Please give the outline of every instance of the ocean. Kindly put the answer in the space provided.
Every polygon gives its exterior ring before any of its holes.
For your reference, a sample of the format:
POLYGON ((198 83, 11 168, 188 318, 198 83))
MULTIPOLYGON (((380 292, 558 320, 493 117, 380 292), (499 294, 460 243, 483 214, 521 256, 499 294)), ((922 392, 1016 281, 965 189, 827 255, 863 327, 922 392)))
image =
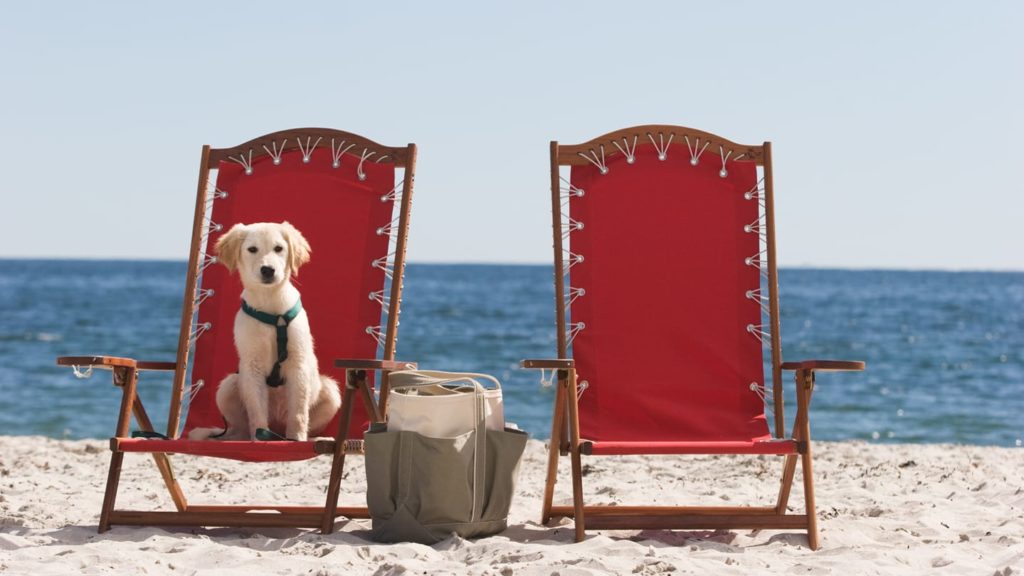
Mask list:
MULTIPOLYGON (((820 374, 811 410, 812 436, 823 441, 856 439, 882 443, 954 443, 1021 447, 1024 423, 1024 273, 785 269, 780 271, 783 359, 829 358, 866 360, 869 369, 861 373, 820 374)), ((53 362, 58 355, 107 354, 157 360, 174 360, 185 268, 184 262, 71 260, 0 260, 0 435, 43 435, 56 438, 107 438, 113 434, 120 397, 105 371, 83 380, 53 362)), ((409 264, 398 343, 398 359, 416 361, 424 368, 492 373, 503 382, 507 418, 540 439, 549 436, 553 390, 541 386, 538 372, 518 369, 519 359, 555 355, 552 271, 550 266, 409 264)), ((145 372, 139 390, 158 429, 165 426, 170 376, 145 372)), ((787 379, 787 416, 793 416, 792 383, 787 379)))

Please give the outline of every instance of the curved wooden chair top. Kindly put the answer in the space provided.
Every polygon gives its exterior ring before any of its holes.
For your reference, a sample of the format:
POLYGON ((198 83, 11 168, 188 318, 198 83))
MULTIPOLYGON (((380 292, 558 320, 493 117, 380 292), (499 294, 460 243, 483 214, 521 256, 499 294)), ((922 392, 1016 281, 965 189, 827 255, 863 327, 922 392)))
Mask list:
POLYGON ((415 145, 396 147, 382 145, 361 135, 334 129, 310 127, 284 130, 266 134, 252 139, 236 146, 227 148, 211 148, 207 165, 208 169, 216 168, 220 162, 229 160, 231 156, 252 153, 252 161, 271 154, 268 149, 280 152, 310 147, 320 139, 317 146, 328 147, 332 145, 332 140, 339 149, 354 143, 350 153, 358 155, 362 153, 373 153, 369 160, 376 163, 390 163, 398 167, 405 167, 410 159, 409 149, 415 145))
POLYGON ((709 142, 709 148, 717 152, 720 146, 726 152, 732 152, 732 159, 744 154, 744 159, 762 165, 765 158, 765 148, 769 143, 755 145, 741 144, 711 133, 696 129, 674 125, 655 124, 634 126, 613 131, 579 144, 565 144, 551 142, 558 147, 557 161, 561 165, 583 165, 589 162, 578 154, 599 149, 603 146, 606 157, 610 158, 621 153, 614 143, 621 145, 624 140, 631 145, 635 136, 639 144, 650 143, 649 137, 656 138, 660 136, 666 138, 673 137, 673 142, 685 146, 686 137, 696 146, 699 141, 700 147, 709 142))

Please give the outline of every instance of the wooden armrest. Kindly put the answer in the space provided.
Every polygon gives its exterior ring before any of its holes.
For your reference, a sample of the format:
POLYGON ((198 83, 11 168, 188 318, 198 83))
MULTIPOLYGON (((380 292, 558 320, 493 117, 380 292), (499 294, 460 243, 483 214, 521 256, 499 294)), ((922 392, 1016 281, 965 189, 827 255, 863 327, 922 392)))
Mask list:
POLYGON ((521 368, 530 369, 567 369, 574 368, 574 360, 570 359, 525 359, 520 362, 521 368))
POLYGON ((349 370, 384 370, 388 371, 409 370, 417 369, 417 364, 413 362, 394 361, 390 360, 362 359, 336 359, 334 362, 334 367, 349 370))
POLYGON ((64 356, 57 358, 56 363, 61 366, 88 366, 106 369, 112 369, 116 367, 134 368, 137 367, 137 361, 131 358, 127 358, 110 356, 64 356))
POLYGON ((826 360, 807 360, 795 362, 783 362, 780 367, 784 370, 801 370, 824 371, 864 371, 866 364, 862 361, 826 360))

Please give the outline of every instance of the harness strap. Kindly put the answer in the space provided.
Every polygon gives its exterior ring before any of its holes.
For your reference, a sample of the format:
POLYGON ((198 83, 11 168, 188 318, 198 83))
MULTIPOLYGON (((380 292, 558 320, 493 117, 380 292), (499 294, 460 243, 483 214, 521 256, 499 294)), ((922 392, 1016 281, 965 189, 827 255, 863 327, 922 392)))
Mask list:
POLYGON ((251 307, 243 299, 241 303, 241 309, 244 313, 261 322, 276 327, 277 360, 266 380, 267 385, 271 387, 278 387, 284 384, 284 380, 280 375, 281 364, 288 359, 287 342, 287 329, 289 324, 302 310, 301 299, 298 299, 291 309, 280 315, 276 315, 263 312, 251 307))

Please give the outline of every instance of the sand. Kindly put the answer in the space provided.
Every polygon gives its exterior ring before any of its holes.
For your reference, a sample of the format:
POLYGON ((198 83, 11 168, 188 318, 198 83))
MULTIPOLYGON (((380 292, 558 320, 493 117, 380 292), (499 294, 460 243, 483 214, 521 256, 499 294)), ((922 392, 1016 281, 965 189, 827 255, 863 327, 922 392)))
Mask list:
MULTIPOLYGON (((1024 449, 943 445, 870 445, 862 442, 816 443, 816 481, 822 548, 811 552, 802 533, 782 531, 622 531, 589 533, 584 543, 573 543, 571 520, 545 527, 538 522, 545 456, 543 443, 531 440, 521 467, 518 490, 506 533, 472 541, 454 537, 435 545, 373 543, 368 537, 369 520, 339 520, 337 532, 326 536, 310 530, 276 529, 117 527, 102 535, 95 532, 109 456, 103 441, 63 441, 34 437, 0 437, 0 573, 41 575, 94 574, 315 574, 486 574, 490 575, 663 574, 1024 574, 1024 449)), ((774 499, 781 460, 767 457, 594 457, 585 459, 587 490, 593 502, 639 503, 642 496, 655 503, 770 504, 774 499)), ((320 504, 330 462, 323 458, 303 463, 260 465, 175 456, 176 473, 193 503, 241 503, 253 494, 261 502, 320 504)), ((171 510, 171 502, 148 455, 127 454, 118 507, 171 510)), ((342 503, 362 503, 365 494, 362 458, 351 458, 342 503)), ((555 501, 570 504, 567 476, 562 475, 555 501)), ((802 511, 802 494, 796 489, 790 507, 802 511)))

